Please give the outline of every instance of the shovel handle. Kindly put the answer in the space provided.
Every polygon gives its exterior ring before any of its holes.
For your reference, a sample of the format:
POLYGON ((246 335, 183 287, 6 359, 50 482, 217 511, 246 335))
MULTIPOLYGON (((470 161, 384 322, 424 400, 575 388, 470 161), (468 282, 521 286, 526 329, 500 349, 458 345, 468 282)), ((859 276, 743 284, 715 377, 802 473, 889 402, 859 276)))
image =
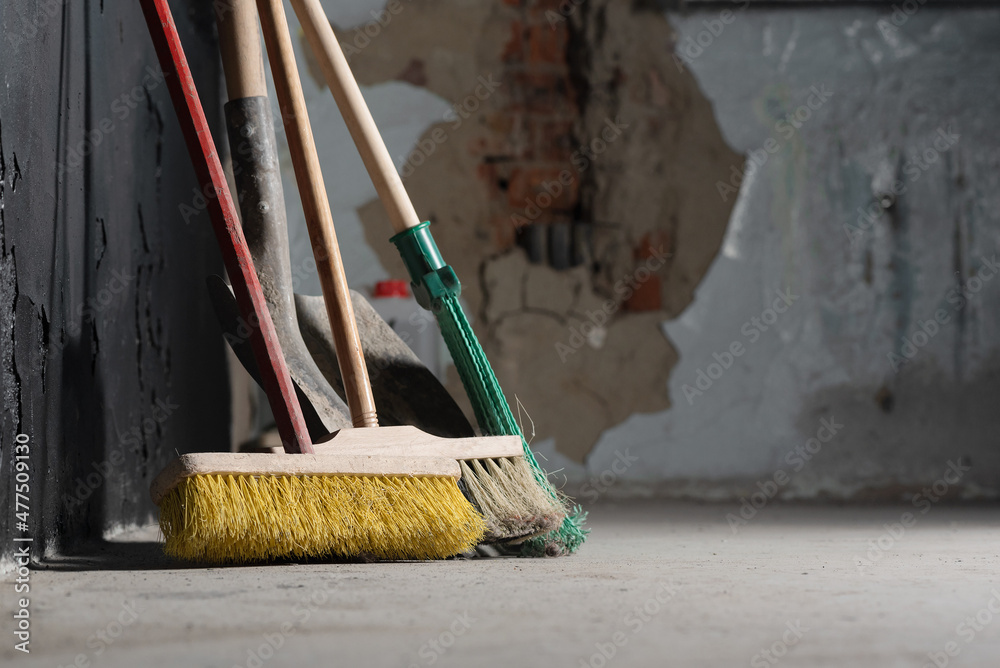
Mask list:
POLYGON ((302 26, 305 36, 317 58, 326 80, 394 229, 397 234, 419 225, 421 221, 418 217, 383 141, 327 17, 319 0, 290 0, 293 8, 302 26))
POLYGON ((142 9, 187 146, 197 177, 208 202, 208 208, 215 235, 243 317, 252 326, 250 334, 252 347, 262 376, 263 383, 285 451, 291 453, 310 453, 314 452, 297 398, 236 212, 228 186, 167 0, 141 0, 142 9))
POLYGON ((257 0, 257 6, 280 109, 326 306, 352 421, 355 427, 378 427, 377 414, 332 217, 296 64, 289 29, 281 0, 257 0))
POLYGON ((219 36, 220 49, 227 88, 228 100, 234 100, 267 95, 256 9, 253 0, 217 0, 217 21, 219 36))

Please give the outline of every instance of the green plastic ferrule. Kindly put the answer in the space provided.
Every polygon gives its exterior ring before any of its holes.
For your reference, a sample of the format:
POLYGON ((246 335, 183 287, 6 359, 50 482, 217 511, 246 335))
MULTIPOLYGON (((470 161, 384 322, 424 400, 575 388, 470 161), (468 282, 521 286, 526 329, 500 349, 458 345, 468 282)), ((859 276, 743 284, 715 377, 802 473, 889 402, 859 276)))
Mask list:
POLYGON ((440 309, 440 303, 443 298, 457 298, 461 291, 461 286, 456 274, 450 265, 445 264, 429 228, 430 222, 425 221, 390 238, 390 241, 395 244, 411 278, 414 297, 423 308, 436 312, 440 309))

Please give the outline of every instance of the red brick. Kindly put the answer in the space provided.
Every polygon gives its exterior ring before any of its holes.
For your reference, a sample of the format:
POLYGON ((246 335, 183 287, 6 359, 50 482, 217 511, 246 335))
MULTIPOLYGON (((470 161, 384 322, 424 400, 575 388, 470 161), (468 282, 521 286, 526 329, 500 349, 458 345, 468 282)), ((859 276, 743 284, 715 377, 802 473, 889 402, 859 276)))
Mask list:
POLYGON ((529 186, 529 182, 526 171, 521 168, 516 168, 510 172, 507 194, 509 206, 515 209, 521 208, 527 202, 530 195, 529 186))
POLYGON ((525 55, 525 48, 527 39, 527 35, 523 25, 520 21, 515 20, 510 23, 510 35, 508 40, 501 55, 501 61, 506 63, 523 62, 525 55))
POLYGON ((659 277, 654 273, 646 281, 636 284, 633 293, 624 305, 626 310, 634 312, 655 311, 662 309, 661 286, 659 277))
POLYGON ((567 18, 574 8, 574 6, 571 0, 534 0, 529 10, 529 15, 533 24, 543 25, 550 28, 557 25, 565 26, 567 22, 567 18))
POLYGON ((665 230, 658 230, 644 234, 634 252, 634 257, 638 260, 644 260, 656 257, 663 254, 670 254, 672 251, 672 238, 669 232, 665 230))
POLYGON ((565 170, 551 167, 515 169, 511 174, 508 189, 508 204, 512 209, 521 212, 532 205, 541 210, 563 211, 573 209, 577 203, 579 185, 576 176, 568 166, 565 170))
POLYGON ((566 60, 566 47, 568 35, 565 23, 560 23, 553 26, 545 25, 531 26, 528 31, 529 55, 529 63, 543 63, 564 64, 566 60))

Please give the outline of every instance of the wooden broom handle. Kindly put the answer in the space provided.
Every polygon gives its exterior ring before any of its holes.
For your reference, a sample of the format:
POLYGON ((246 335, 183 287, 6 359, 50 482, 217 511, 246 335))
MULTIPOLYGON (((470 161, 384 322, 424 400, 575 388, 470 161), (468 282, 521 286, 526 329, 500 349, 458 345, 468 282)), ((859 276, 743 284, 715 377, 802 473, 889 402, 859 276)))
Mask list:
POLYGON ((290 0, 293 8, 301 24, 306 37, 319 61, 326 80, 396 233, 402 232, 421 223, 407 194, 332 28, 319 0, 290 0))
POLYGON ((167 0, 141 0, 142 10, 199 183, 207 198, 207 207, 224 262, 242 315, 247 322, 259 324, 250 329, 251 343, 270 405, 286 452, 314 453, 308 431, 252 261, 209 127, 183 49, 167 0))
POLYGON ((266 47, 281 113, 329 319, 348 404, 354 427, 378 427, 377 414, 328 200, 295 60, 292 42, 281 0, 256 0, 266 47))
POLYGON ((220 0, 218 6, 218 25, 220 48, 229 101, 267 95, 256 9, 253 0, 220 0))

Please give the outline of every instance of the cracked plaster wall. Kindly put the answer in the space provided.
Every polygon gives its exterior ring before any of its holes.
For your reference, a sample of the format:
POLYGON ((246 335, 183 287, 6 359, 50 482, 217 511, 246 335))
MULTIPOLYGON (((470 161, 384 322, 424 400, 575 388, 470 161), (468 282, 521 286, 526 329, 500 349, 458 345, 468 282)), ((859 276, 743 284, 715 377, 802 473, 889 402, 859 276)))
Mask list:
MULTIPOLYGON (((674 408, 656 416, 637 416, 605 435, 592 457, 591 471, 604 471, 620 448, 630 446, 642 463, 622 475, 626 488, 724 498, 749 492, 780 469, 793 474, 782 496, 849 498, 872 496, 891 498, 941 479, 952 461, 972 466, 950 493, 970 497, 995 497, 1000 487, 995 408, 1000 392, 1000 281, 977 282, 976 274, 1000 251, 996 180, 1000 138, 995 128, 998 10, 924 8, 898 25, 891 22, 892 8, 847 6, 828 9, 750 10, 740 14, 687 65, 712 103, 727 143, 742 153, 758 152, 772 136, 779 149, 742 181, 721 254, 697 289, 692 306, 664 325, 681 358, 669 381, 674 408), (705 393, 686 400, 684 390, 736 340, 748 349, 705 393), (741 330, 771 304, 776 291, 790 288, 799 299, 754 343, 741 330), (844 427, 808 461, 789 463, 788 454, 818 433, 822 419, 834 417, 844 427), (814 85, 833 93, 791 133, 776 124, 808 101, 814 85), (909 350, 920 324, 941 311, 948 321, 909 350), (890 354, 914 354, 898 371, 890 354), (859 208, 876 211, 872 219, 859 218, 859 208), (897 196, 887 197, 896 181, 903 187, 897 196), (966 301, 957 297, 962 289, 975 291, 966 301)), ((720 15, 718 10, 669 16, 684 45, 720 15)))
MULTIPOLYGON (((677 356, 658 323, 683 311, 719 247, 731 205, 714 198, 714 183, 739 156, 724 145, 708 104, 689 75, 678 70, 668 56, 673 32, 661 12, 634 9, 630 3, 597 0, 556 22, 544 17, 545 3, 448 1, 402 3, 402 11, 383 24, 355 25, 380 3, 325 4, 420 216, 432 220, 437 241, 463 281, 463 295, 480 338, 513 405, 518 400, 532 418, 538 441, 550 439, 562 454, 580 463, 605 431, 637 412, 658 412, 671 405, 665 385, 677 356), (555 223, 574 224, 586 223, 579 266, 558 270, 529 260, 524 237, 555 223), (545 184, 554 182, 566 169, 568 184, 545 206, 545 184), (572 160, 583 145, 592 150, 585 160, 572 160), (514 216, 528 215, 533 225, 522 226, 514 216), (529 214, 532 204, 542 203, 540 214, 529 214)), ((331 193, 342 193, 345 186, 331 173, 365 181, 344 202, 358 207, 337 217, 338 232, 352 249, 346 261, 350 281, 361 282, 406 275, 389 238, 388 223, 349 140, 315 66, 301 42, 296 47, 314 76, 306 84, 313 124, 321 124, 320 150, 331 193)), ((460 384, 453 376, 449 387, 461 398, 460 384)))
MULTIPOLYGON (((995 178, 1000 139, 988 120, 996 113, 997 9, 924 7, 900 26, 878 27, 892 9, 865 6, 756 8, 735 12, 716 36, 702 34, 727 5, 685 13, 649 9, 656 4, 590 0, 569 16, 565 41, 534 40, 531 24, 546 26, 536 3, 435 1, 408 4, 384 26, 373 27, 370 12, 383 9, 378 0, 325 4, 345 46, 369 27, 370 40, 350 57, 378 123, 421 215, 432 219, 446 258, 456 265, 476 327, 510 397, 517 396, 534 419, 537 448, 572 482, 606 493, 599 480, 626 449, 638 461, 612 476, 606 494, 656 493, 711 498, 738 498, 779 470, 794 473, 782 496, 885 497, 940 479, 951 457, 973 465, 957 490, 971 497, 995 496, 1000 479, 992 416, 998 393, 998 282, 989 283, 960 310, 949 299, 998 248, 995 178), (607 119, 620 115, 632 126, 580 174, 566 199, 544 211, 538 221, 585 220, 596 223, 587 264, 563 271, 529 261, 523 231, 504 223, 525 203, 509 167, 552 167, 551 161, 518 152, 546 146, 508 116, 531 90, 564 92, 573 120, 569 147, 588 141, 607 119), (659 271, 658 309, 628 309, 627 300, 614 300, 610 325, 574 339, 574 329, 647 259, 645 250, 663 245, 671 256, 659 271), (887 357, 941 307, 951 318, 897 374, 887 357), (479 76, 492 73, 505 83, 456 129, 447 110, 472 94, 479 76), (845 427, 797 471, 787 458, 832 417, 845 427), (517 47, 547 63, 548 86, 512 83, 521 72, 507 60, 517 47), (845 225, 859 226, 857 208, 880 202, 895 178, 908 188, 851 242, 845 225), (733 343, 745 350, 701 395, 686 392, 733 343), (949 127, 962 137, 925 170, 908 163, 949 127), (753 324, 787 288, 797 300, 765 330, 753 324), (777 123, 809 102, 815 86, 834 95, 814 99, 806 120, 791 131, 777 123), (405 164, 438 127, 447 138, 412 171, 405 164), (768 161, 755 171, 743 159, 767 146, 768 161), (553 48, 566 56, 565 69, 551 58, 553 48), (559 342, 575 350, 560 361, 559 342), (709 45, 684 52, 696 38, 709 45)), ((325 88, 307 78, 306 87, 326 169, 352 281, 359 285, 402 273, 378 202, 325 88)), ((537 202, 538 183, 529 179, 528 200, 537 202)))

